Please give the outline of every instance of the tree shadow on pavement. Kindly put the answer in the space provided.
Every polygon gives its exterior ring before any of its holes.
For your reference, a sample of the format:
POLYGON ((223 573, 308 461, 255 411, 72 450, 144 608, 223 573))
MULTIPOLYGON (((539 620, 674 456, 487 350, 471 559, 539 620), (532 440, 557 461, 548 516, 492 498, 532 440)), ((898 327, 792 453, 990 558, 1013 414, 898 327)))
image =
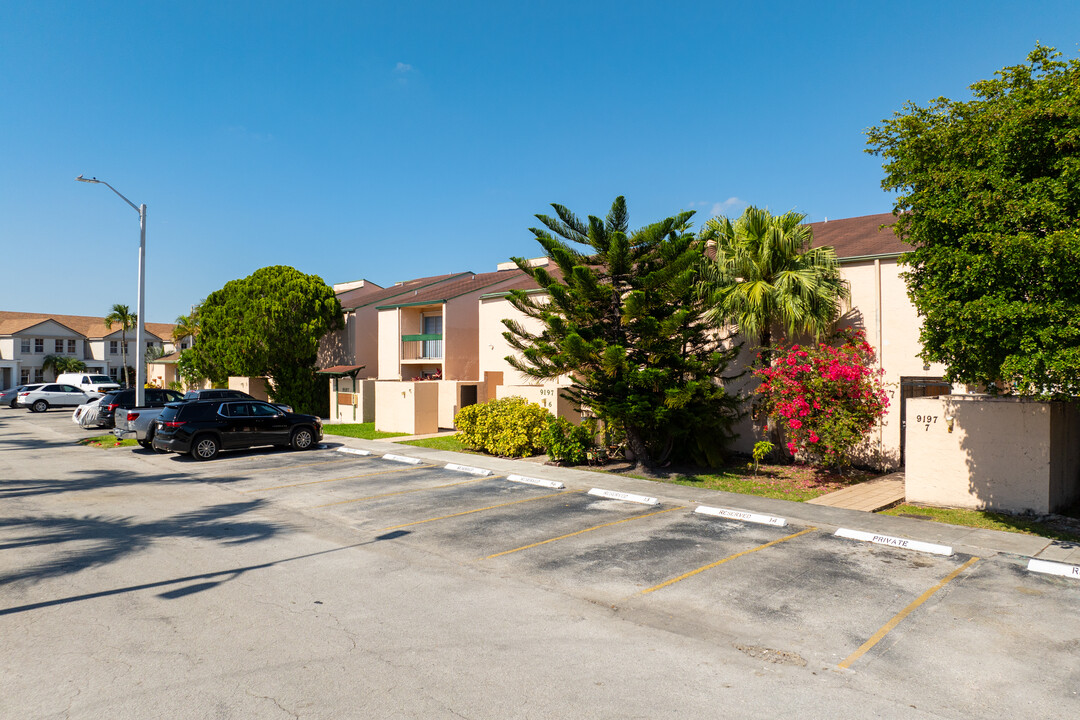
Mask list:
MULTIPOLYGON (((178 473, 159 473, 149 474, 126 471, 102 470, 83 470, 64 474, 53 479, 22 479, 0 480, 0 500, 22 498, 36 496, 124 487, 150 483, 155 485, 169 483, 207 482, 208 478, 178 473)), ((213 482, 231 482, 241 480, 242 476, 220 477, 208 479, 213 482)))
POLYGON ((43 516, 0 517, 0 552, 7 557, 7 567, 22 559, 24 567, 0 573, 0 586, 23 581, 34 582, 75 573, 108 564, 147 548, 156 541, 167 538, 190 538, 216 541, 226 544, 248 543, 268 539, 282 531, 284 526, 270 522, 237 520, 239 516, 255 511, 267 502, 260 499, 212 506, 153 521, 141 522, 128 517, 93 516, 75 517, 53 515, 43 516), (44 559, 35 561, 43 552, 48 553, 44 559))

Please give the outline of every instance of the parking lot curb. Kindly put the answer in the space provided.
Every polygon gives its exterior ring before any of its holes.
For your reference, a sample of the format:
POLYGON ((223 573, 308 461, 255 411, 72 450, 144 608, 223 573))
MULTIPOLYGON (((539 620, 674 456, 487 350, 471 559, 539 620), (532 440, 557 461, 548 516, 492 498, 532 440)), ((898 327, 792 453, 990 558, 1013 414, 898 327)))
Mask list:
MULTIPOLYGON (((537 479, 564 483, 566 487, 592 488, 601 482, 615 491, 657 497, 661 502, 738 508, 743 511, 784 518, 791 524, 813 525, 829 532, 842 528, 948 546, 955 552, 985 555, 989 552, 1010 554, 1030 558, 1035 557, 1054 542, 1040 536, 944 524, 920 519, 878 514, 855 510, 699 488, 629 477, 597 471, 538 464, 534 462, 410 446, 409 453, 424 462, 444 465, 448 463, 479 464, 497 474, 526 476, 537 479)), ((389 440, 364 440, 333 435, 333 440, 346 446, 369 450, 378 455, 392 454, 401 447, 389 440)))

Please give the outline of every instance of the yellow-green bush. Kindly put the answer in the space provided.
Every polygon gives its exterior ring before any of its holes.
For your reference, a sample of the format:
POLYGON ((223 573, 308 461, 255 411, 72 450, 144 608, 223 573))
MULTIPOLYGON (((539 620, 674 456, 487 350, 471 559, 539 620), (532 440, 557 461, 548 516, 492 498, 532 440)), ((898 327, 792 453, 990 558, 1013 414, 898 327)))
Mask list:
POLYGON ((543 450, 541 435, 549 413, 538 405, 529 403, 522 397, 510 397, 464 407, 454 418, 462 444, 472 448, 482 450, 490 454, 511 457, 523 457, 537 454, 543 450))

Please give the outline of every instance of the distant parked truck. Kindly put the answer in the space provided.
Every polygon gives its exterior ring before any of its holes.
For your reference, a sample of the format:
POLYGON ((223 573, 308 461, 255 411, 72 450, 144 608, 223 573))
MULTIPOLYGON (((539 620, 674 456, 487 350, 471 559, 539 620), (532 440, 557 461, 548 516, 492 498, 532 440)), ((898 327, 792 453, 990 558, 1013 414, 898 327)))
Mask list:
POLYGON ((124 407, 122 394, 133 391, 122 391, 113 401, 119 403, 112 408, 113 434, 120 438, 133 434, 140 446, 150 450, 154 432, 154 422, 169 402, 182 402, 183 398, 178 392, 168 389, 147 388, 146 392, 146 405, 138 407, 124 407))

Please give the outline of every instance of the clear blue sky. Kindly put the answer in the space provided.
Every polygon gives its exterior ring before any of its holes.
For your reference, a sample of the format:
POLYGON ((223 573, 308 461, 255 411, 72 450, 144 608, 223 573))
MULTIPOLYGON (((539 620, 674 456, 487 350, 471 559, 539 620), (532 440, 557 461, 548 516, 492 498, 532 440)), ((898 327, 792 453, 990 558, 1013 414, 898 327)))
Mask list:
POLYGON ((715 213, 737 214, 746 203, 804 212, 812 221, 889 211, 878 159, 864 153, 864 130, 910 101, 968 96, 967 85, 1022 60, 1038 40, 1075 58, 1080 40, 1080 4, 1074 0, 1029 2, 503 2, 63 2, 7 0, 0 13, 0 309, 103 316, 116 301, 136 306, 138 215, 104 187, 74 182, 80 173, 105 179, 134 202, 148 204, 146 320, 167 323, 226 282, 268 265, 287 264, 333 283, 365 278, 382 285, 406 278, 455 271, 487 272, 512 255, 536 256, 539 248, 527 230, 553 201, 582 214, 604 214, 615 196, 626 195, 635 227, 687 208, 698 210, 697 225, 715 213))

